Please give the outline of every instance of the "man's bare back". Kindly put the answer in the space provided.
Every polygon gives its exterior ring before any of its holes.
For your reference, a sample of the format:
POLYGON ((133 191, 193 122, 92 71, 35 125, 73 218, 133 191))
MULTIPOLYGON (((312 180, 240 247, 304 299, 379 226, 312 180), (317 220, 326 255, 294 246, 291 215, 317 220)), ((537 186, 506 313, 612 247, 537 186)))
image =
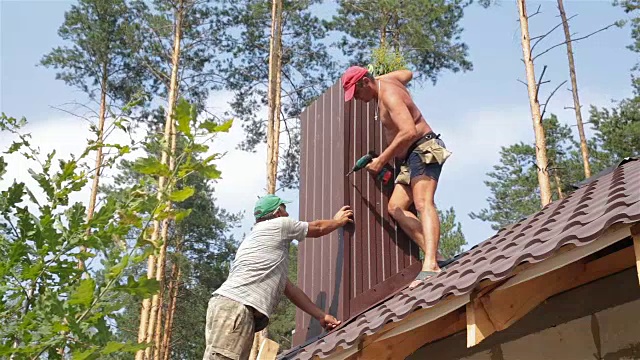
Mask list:
MULTIPOLYGON (((390 144, 397 135, 399 131, 398 125, 390 115, 388 98, 394 96, 399 97, 406 107, 410 114, 417 133, 414 139, 412 139, 411 143, 433 130, 431 128, 412 99, 410 93, 402 82, 398 80, 394 73, 390 73, 375 78, 378 83, 378 97, 379 115, 385 130, 385 137, 390 144)), ((393 155, 400 159, 404 159, 409 146, 403 146, 393 155)))

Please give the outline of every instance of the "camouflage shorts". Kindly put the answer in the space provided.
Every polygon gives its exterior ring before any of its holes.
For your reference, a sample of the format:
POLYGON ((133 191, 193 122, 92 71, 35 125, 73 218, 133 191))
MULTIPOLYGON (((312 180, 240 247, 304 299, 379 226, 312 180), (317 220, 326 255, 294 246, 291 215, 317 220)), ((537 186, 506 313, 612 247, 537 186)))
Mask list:
POLYGON ((395 181, 395 184, 410 185, 412 179, 421 175, 425 175, 438 181, 444 162, 450 157, 451 153, 447 150, 443 141, 437 138, 426 141, 419 145, 408 155, 407 159, 400 167, 400 171, 395 181))
POLYGON ((254 319, 252 311, 242 304, 233 300, 215 294, 209 301, 206 317, 206 327, 205 331, 206 343, 206 349, 204 355, 203 360, 224 360, 228 359, 237 360, 243 360, 248 359, 251 349, 254 337, 254 319))

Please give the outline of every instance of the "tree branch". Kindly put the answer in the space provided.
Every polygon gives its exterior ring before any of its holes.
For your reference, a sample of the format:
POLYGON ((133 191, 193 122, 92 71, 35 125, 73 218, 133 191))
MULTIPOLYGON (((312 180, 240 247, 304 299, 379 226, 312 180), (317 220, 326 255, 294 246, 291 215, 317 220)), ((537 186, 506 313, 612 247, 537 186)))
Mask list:
POLYGON ((543 70, 538 81, 536 85, 536 90, 535 99, 538 100, 539 91, 540 87, 543 83, 542 80, 547 68, 547 65, 544 65, 543 70))
POLYGON ((609 29, 611 27, 616 25, 615 21, 614 23, 611 24, 602 28, 582 37, 574 39, 570 39, 568 40, 555 45, 549 48, 537 55, 533 57, 533 61, 534 60, 540 56, 541 56, 555 48, 566 44, 569 42, 574 42, 578 41, 583 40, 605 30, 609 29))
POLYGON ((527 19, 530 19, 535 16, 541 13, 540 8, 541 10, 541 5, 539 5, 536 11, 532 14, 527 16, 527 19))
MULTIPOLYGON (((561 22, 561 23, 552 28, 551 30, 544 34, 543 35, 532 38, 530 40, 538 40, 532 45, 531 49, 531 53, 533 53, 533 51, 536 46, 541 41, 546 37, 549 35, 558 28, 563 25, 563 22, 561 22)), ((578 15, 574 15, 567 19, 567 22, 576 16, 578 15)))
POLYGON ((552 91, 547 99, 544 104, 543 109, 541 113, 541 121, 544 117, 544 115, 546 111, 547 106, 551 98, 561 86, 565 84, 567 81, 565 80, 560 84, 552 91))

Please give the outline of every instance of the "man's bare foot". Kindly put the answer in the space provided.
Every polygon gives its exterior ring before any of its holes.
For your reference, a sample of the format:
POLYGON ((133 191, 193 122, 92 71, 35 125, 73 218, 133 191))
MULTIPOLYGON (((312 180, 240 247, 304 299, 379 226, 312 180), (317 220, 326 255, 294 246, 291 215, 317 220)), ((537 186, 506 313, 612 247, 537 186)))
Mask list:
POLYGON ((409 285, 409 290, 412 290, 429 278, 436 275, 441 272, 441 270, 435 271, 430 271, 422 270, 417 276, 415 280, 409 285))

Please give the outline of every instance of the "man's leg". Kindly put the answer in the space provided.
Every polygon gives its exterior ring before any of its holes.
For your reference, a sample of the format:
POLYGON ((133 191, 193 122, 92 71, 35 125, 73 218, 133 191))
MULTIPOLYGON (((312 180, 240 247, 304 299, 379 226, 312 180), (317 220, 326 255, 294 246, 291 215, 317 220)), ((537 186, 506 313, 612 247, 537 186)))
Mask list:
POLYGON ((388 207, 389 214, 398 224, 403 231, 424 251, 424 238, 422 234, 422 226, 419 219, 412 212, 408 210, 413 201, 410 187, 408 185, 396 184, 393 192, 389 200, 388 207))
MULTIPOLYGON (((388 210, 389 214, 398 224, 403 231, 426 253, 426 243, 423 234, 423 225, 416 215, 409 210, 409 208, 413 202, 413 197, 411 192, 411 188, 407 185, 400 184, 396 184, 388 204, 388 210)), ((437 261, 441 261, 445 260, 437 250, 437 261)))
POLYGON ((252 312, 245 306, 235 301, 219 296, 214 296, 209 300, 206 318, 205 339, 206 343, 206 347, 203 360, 217 360, 221 359, 242 360, 248 359, 254 336, 254 321, 252 312))
POLYGON ((424 175, 420 175, 415 177, 411 180, 413 196, 416 208, 420 216, 422 231, 424 235, 425 247, 424 246, 425 257, 422 269, 423 271, 440 272, 441 270, 437 262, 437 258, 438 245, 440 237, 440 223, 434 201, 434 196, 437 186, 437 180, 424 175))

